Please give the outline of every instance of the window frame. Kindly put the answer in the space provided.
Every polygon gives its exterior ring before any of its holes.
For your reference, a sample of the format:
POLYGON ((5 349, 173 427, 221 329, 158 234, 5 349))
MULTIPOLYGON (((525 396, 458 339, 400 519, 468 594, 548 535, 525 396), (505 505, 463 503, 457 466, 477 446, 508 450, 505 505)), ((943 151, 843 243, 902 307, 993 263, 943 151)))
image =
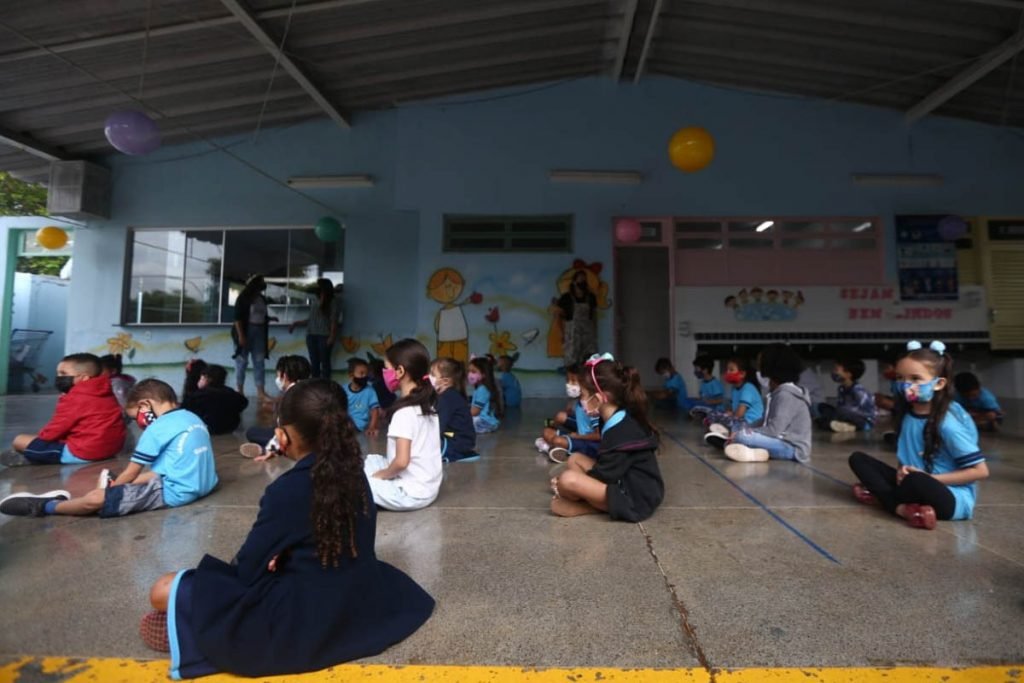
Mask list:
MULTIPOLYGON (((222 245, 226 246, 228 232, 288 231, 288 247, 286 252, 285 271, 290 273, 291 245, 291 231, 299 230, 313 232, 313 228, 306 225, 286 225, 206 226, 148 226, 142 227, 128 226, 125 236, 126 242, 123 268, 120 321, 118 327, 231 327, 235 320, 226 321, 222 319, 216 322, 180 322, 184 298, 179 304, 179 322, 137 322, 130 319, 130 297, 135 238, 136 233, 155 232, 220 232, 223 237, 222 245)), ((224 274, 226 258, 222 258, 219 280, 221 296, 224 297, 224 274)), ((286 326, 290 324, 287 314, 284 321, 268 323, 268 326, 286 326)), ((293 310, 301 310, 306 307, 295 306, 285 303, 286 314, 293 310)), ((218 305, 218 318, 222 318, 223 307, 218 305)), ((185 272, 183 268, 182 280, 185 272)))
POLYGON ((442 215, 442 242, 441 249, 443 253, 471 253, 475 254, 496 253, 529 253, 533 254, 550 253, 572 253, 575 227, 575 215, 570 213, 564 214, 469 214, 447 213, 442 215), (500 248, 488 248, 454 247, 450 246, 452 225, 460 222, 497 223, 503 224, 502 238, 505 244, 500 248), (564 231, 565 241, 564 247, 556 248, 525 248, 512 246, 512 241, 516 234, 510 227, 517 223, 553 223, 564 222, 565 227, 564 231))

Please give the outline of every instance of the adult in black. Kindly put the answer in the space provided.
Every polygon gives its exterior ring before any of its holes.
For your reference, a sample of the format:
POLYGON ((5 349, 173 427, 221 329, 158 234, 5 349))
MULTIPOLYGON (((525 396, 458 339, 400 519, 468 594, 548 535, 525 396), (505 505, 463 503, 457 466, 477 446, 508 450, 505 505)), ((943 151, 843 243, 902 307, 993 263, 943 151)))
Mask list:
POLYGON ((586 271, 578 270, 574 273, 569 289, 557 300, 557 314, 564 320, 563 353, 565 367, 581 364, 597 352, 597 340, 596 317, 597 299, 595 294, 588 288, 586 271))
POLYGON ((266 400, 265 383, 265 361, 269 357, 268 342, 268 323, 278 319, 269 316, 267 302, 265 297, 266 283, 262 275, 254 275, 248 281, 236 301, 234 312, 235 320, 232 330, 232 337, 235 347, 233 358, 235 362, 237 392, 244 395, 244 385, 249 356, 252 358, 253 372, 258 397, 262 400, 266 400))
POLYGON ((310 308, 308 319, 294 321, 289 328, 290 334, 298 326, 307 326, 306 340, 313 376, 325 379, 332 379, 331 357, 334 343, 338 337, 338 321, 340 314, 340 308, 332 281, 326 278, 319 278, 316 283, 316 300, 310 308))
POLYGON ((207 365, 198 382, 198 388, 183 399, 181 407, 199 416, 213 435, 230 433, 239 427, 242 412, 248 405, 248 400, 239 393, 226 386, 227 373, 224 367, 217 365, 207 365))

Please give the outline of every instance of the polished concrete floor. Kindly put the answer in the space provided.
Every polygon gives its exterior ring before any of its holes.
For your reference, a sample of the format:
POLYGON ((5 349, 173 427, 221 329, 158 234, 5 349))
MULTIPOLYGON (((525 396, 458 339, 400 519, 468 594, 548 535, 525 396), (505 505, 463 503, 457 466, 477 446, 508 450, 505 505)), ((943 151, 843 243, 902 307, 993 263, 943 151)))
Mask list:
MULTIPOLYGON (((437 504, 415 513, 381 513, 378 530, 378 555, 408 572, 437 598, 437 612, 419 632, 372 661, 406 664, 476 664, 573 667, 769 667, 1011 664, 1024 660, 1024 442, 1003 434, 982 439, 993 476, 982 484, 974 521, 942 524, 933 532, 916 530, 852 499, 846 457, 855 448, 882 453, 876 435, 816 435, 812 466, 784 462, 736 464, 702 445, 699 428, 683 418, 657 416, 664 435, 659 459, 667 488, 666 502, 643 524, 616 523, 602 516, 562 520, 549 515, 548 464, 531 447, 542 421, 559 403, 534 400, 496 434, 480 437, 481 462, 449 465, 437 504)), ((221 488, 194 505, 114 520, 0 517, 0 603, 7 627, 0 629, 0 661, 22 655, 152 658, 136 634, 138 620, 147 609, 147 587, 163 572, 194 565, 205 552, 230 559, 252 524, 262 490, 288 463, 257 464, 237 456, 237 436, 216 438, 221 488)), ((91 488, 104 464, 0 468, 0 497, 15 491, 66 488, 77 495, 91 488)), ((50 413, 53 397, 0 398, 3 439, 38 428, 50 413)))

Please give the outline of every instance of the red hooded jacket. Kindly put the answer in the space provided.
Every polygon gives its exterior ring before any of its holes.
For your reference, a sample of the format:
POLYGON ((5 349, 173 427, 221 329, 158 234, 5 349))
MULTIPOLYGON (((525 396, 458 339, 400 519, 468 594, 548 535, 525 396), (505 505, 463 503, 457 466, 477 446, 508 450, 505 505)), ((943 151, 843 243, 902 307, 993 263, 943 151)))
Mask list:
POLYGON ((110 379, 105 374, 74 384, 70 391, 59 398, 52 418, 37 436, 44 440, 65 442, 73 455, 84 460, 100 460, 114 456, 123 448, 126 436, 126 430, 120 406, 112 390, 110 379))

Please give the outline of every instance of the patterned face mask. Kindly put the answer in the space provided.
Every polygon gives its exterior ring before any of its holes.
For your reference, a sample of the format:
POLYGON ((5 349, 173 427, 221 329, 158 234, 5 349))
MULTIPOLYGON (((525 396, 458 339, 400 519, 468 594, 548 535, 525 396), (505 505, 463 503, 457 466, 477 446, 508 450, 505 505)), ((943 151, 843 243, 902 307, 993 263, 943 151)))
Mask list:
POLYGON ((931 401, 934 397, 935 387, 940 378, 935 378, 929 381, 917 384, 905 381, 899 383, 900 389, 908 403, 925 403, 931 401))

